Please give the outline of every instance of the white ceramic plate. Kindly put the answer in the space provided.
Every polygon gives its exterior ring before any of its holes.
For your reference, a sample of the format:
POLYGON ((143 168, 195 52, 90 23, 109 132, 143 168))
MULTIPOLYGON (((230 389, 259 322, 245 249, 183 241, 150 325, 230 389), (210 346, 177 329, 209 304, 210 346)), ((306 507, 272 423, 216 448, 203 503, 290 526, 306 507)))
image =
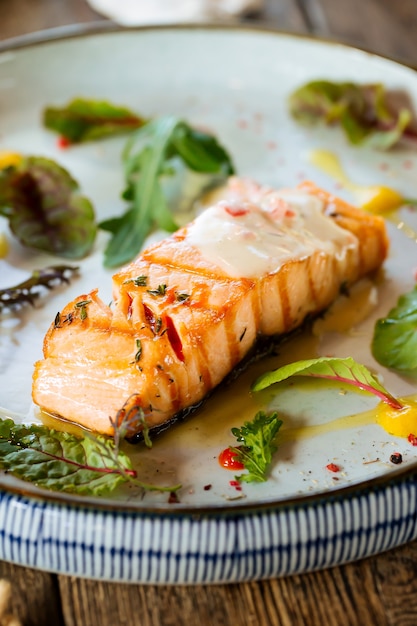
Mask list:
MULTIPOLYGON (((179 504, 168 504, 166 494, 140 493, 128 488, 107 499, 84 498, 42 491, 5 476, 0 477, 0 558, 26 565, 82 576, 137 582, 227 582, 287 574, 340 563, 385 550, 415 537, 417 452, 406 440, 391 437, 378 425, 344 417, 376 407, 373 397, 302 383, 252 397, 248 387, 257 374, 277 364, 270 360, 258 364, 229 387, 220 389, 196 415, 159 438, 149 452, 141 446, 128 447, 143 480, 166 484, 183 483, 179 504), (275 407, 283 414, 286 431, 302 427, 301 433, 283 436, 268 482, 237 489, 229 483, 235 476, 218 465, 218 452, 235 442, 229 430, 252 418, 258 407, 275 407), (403 465, 394 466, 389 459, 394 450, 403 453, 403 465), (342 468, 337 475, 325 468, 331 461, 342 468)), ((412 151, 398 150, 385 154, 349 147, 338 130, 303 130, 289 118, 285 98, 297 86, 313 78, 385 83, 389 88, 404 88, 417 103, 417 77, 411 69, 349 47, 271 32, 231 28, 170 27, 127 31, 92 33, 29 45, 14 45, 0 52, 0 149, 52 157, 68 168, 93 200, 100 220, 122 210, 120 195, 123 185, 119 155, 125 140, 121 138, 60 151, 55 137, 41 127, 41 110, 47 105, 61 105, 78 95, 127 105, 146 117, 173 114, 213 130, 232 154, 238 173, 275 186, 292 186, 307 177, 351 200, 350 194, 309 163, 308 154, 315 148, 327 148, 339 156, 349 177, 359 184, 388 184, 410 198, 417 195, 414 185, 417 159, 412 151)), ((21 421, 37 419, 30 397, 33 362, 41 356, 43 335, 59 309, 75 296, 98 285, 102 297, 110 299, 110 272, 102 269, 102 252, 107 236, 100 234, 94 254, 81 263, 81 277, 41 298, 36 308, 3 317, 0 332, 1 407, 21 421)), ((280 363, 321 354, 353 357, 382 374, 386 385, 395 396, 415 393, 413 382, 383 370, 371 357, 369 345, 375 320, 388 312, 400 294, 413 287, 417 262, 416 242, 389 223, 392 248, 380 286, 363 285, 363 293, 375 300, 367 317, 360 314, 352 332, 324 334, 314 340, 309 333, 295 339, 281 350, 280 363)), ((0 262, 0 288, 23 280, 31 269, 57 263, 56 259, 24 250, 14 242, 9 256, 0 262)), ((416 213, 404 210, 401 217, 417 230, 416 213)), ((370 300, 357 298, 361 308, 370 300)), ((355 307, 345 301, 351 315, 355 307)))

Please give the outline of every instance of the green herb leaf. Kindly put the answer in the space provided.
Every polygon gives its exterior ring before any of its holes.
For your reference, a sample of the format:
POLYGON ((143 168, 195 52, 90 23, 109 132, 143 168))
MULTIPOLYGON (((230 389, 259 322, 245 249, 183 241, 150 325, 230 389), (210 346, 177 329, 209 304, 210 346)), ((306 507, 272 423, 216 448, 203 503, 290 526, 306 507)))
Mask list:
MULTIPOLYGON (((173 493, 181 488, 180 484, 165 487, 144 483, 137 478, 137 473, 132 467, 130 457, 119 448, 121 439, 125 434, 132 416, 128 414, 115 432, 115 439, 90 435, 80 437, 66 432, 56 431, 45 426, 16 424, 12 419, 0 419, 0 468, 23 480, 32 482, 38 486, 47 489, 84 495, 100 496, 110 493, 119 485, 128 481, 134 485, 145 490, 173 493)), ((150 446, 148 428, 142 414, 139 419, 143 425, 146 445, 150 446)))
POLYGON ((42 157, 26 157, 17 165, 0 171, 0 213, 8 218, 11 230, 23 245, 66 258, 73 259, 84 258, 91 250, 95 239, 97 227, 95 221, 94 210, 89 200, 78 193, 78 184, 66 170, 53 161, 42 157))
POLYGON ((0 467, 20 478, 34 483, 38 486, 48 489, 80 494, 101 495, 111 492, 118 485, 127 480, 129 475, 135 476, 130 460, 127 455, 119 451, 116 458, 112 453, 114 446, 113 440, 102 437, 89 437, 79 438, 71 434, 52 430, 44 426, 31 426, 17 425, 10 419, 1 419, 0 424, 0 467))
POLYGON ((224 148, 218 143, 217 139, 213 136, 194 129, 184 122, 179 122, 172 138, 170 149, 167 154, 168 159, 178 155, 190 169, 197 172, 218 174, 222 172, 224 176, 232 175, 234 169, 229 156, 224 148))
POLYGON ((282 424, 282 420, 278 419, 276 412, 270 414, 260 411, 255 416, 253 420, 245 422, 241 428, 232 428, 232 434, 236 437, 237 441, 243 445, 232 449, 235 454, 236 459, 243 464, 248 473, 236 476, 236 479, 242 482, 263 482, 267 480, 267 473, 272 461, 272 457, 277 448, 275 444, 275 438, 282 424))
POLYGON ((138 254, 148 234, 156 227, 169 231, 178 229, 169 209, 161 184, 163 176, 173 176, 177 172, 173 164, 176 159, 180 159, 190 168, 197 171, 226 176, 234 172, 230 158, 214 137, 192 129, 184 122, 174 117, 165 117, 148 123, 139 130, 128 140, 123 156, 127 188, 122 196, 133 204, 121 217, 112 218, 101 223, 100 227, 113 233, 105 252, 105 267, 116 267, 128 262, 138 254))
POLYGON ((49 107, 44 110, 43 121, 45 127, 57 133, 72 143, 77 143, 91 141, 132 131, 140 127, 145 123, 143 119, 127 108, 114 105, 106 101, 100 101, 78 98, 61 108, 49 107))
POLYGON ((289 97, 289 109, 295 120, 306 125, 314 125, 321 122, 327 125, 340 125, 349 141, 355 145, 365 145, 382 150, 387 150, 396 144, 405 136, 415 138, 415 131, 412 127, 413 112, 408 108, 388 103, 388 94, 382 84, 368 84, 360 85, 353 83, 339 83, 322 80, 307 83, 294 91, 289 97))
POLYGON ((381 400, 394 408, 398 409, 402 409, 402 404, 385 389, 365 366, 358 363, 351 357, 345 358, 330 358, 323 357, 315 359, 305 360, 298 361, 281 367, 276 370, 263 374, 256 380, 252 386, 252 391, 259 391, 268 387, 273 384, 281 382, 293 376, 307 376, 329 380, 351 385, 371 394, 375 395, 381 400))
POLYGON ((377 321, 375 327, 371 347, 373 355, 378 362, 382 365, 410 375, 417 375, 417 284, 413 290, 399 297, 397 306, 390 310, 387 316, 377 321))

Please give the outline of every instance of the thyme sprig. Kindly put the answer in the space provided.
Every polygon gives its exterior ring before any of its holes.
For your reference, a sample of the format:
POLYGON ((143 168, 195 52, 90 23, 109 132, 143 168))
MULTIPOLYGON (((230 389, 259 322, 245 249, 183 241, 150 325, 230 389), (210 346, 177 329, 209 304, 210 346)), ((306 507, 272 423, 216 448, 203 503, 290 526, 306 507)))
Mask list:
POLYGON ((35 301, 41 294, 42 288, 50 290, 55 286, 64 283, 68 284, 70 276, 78 271, 79 268, 75 266, 59 265, 60 266, 51 266, 34 270, 28 279, 18 284, 8 288, 0 289, 0 312, 27 304, 34 305, 35 301))
POLYGON ((151 295, 156 297, 166 295, 167 285, 164 283, 161 284, 160 283, 156 289, 150 289, 146 291, 151 295))
POLYGON ((145 444, 148 448, 152 448, 152 442, 149 436, 149 428, 146 419, 145 412, 140 403, 140 397, 136 394, 132 394, 125 402, 114 418, 110 417, 110 423, 113 429, 113 438, 116 452, 119 450, 120 444, 129 434, 138 432, 141 427, 145 444))
POLYGON ((140 275, 134 278, 128 279, 127 279, 122 283, 124 284, 128 284, 132 283, 136 286, 146 286, 147 284, 147 278, 149 278, 145 275, 140 275))

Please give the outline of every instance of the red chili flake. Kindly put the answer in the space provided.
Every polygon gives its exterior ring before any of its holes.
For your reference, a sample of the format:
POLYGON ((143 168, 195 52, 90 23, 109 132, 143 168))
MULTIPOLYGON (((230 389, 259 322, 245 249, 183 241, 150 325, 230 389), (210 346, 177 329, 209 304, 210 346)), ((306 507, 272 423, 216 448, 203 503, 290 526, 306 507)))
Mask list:
POLYGON ((394 464, 401 464, 403 459, 401 453, 397 452, 394 452, 390 457, 390 461, 394 464))
POLYGON ((206 485, 202 488, 206 491, 207 491, 211 490, 212 486, 211 484, 208 484, 206 485))
POLYGON ((248 126, 248 124, 246 120, 240 119, 239 121, 238 119, 238 124, 239 128, 244 129, 246 129, 248 126))
POLYGON ((247 208, 242 207, 238 206, 229 205, 225 207, 225 211, 230 215, 233 217, 237 217, 246 215, 249 212, 247 208))
POLYGON ((127 298, 128 305, 127 308, 127 319, 130 320, 132 316, 133 310, 132 306, 133 300, 132 298, 128 293, 127 298))
POLYGON ((182 342, 180 337, 176 329, 173 321, 171 317, 167 315, 165 318, 165 320, 167 331, 167 336, 172 348, 176 355, 178 359, 183 363, 185 359, 183 351, 182 342))
POLYGON ((170 504, 175 504, 180 502, 179 498, 176 492, 170 492, 168 500, 169 505, 170 504))
POLYGON ((228 447, 220 453, 218 459, 219 463, 223 468, 233 470, 235 471, 244 469, 244 464, 237 460, 236 453, 232 448, 228 447))
POLYGON ((242 487, 238 480, 232 480, 230 482, 229 480, 229 485, 233 487, 238 491, 242 491, 242 487))
POLYGON ((330 463, 326 465, 326 469, 327 469, 332 472, 338 472, 340 471, 340 467, 337 465, 333 463, 330 463))
POLYGON ((161 325, 162 321, 161 318, 157 317, 150 307, 145 303, 141 303, 143 304, 144 316, 152 331, 155 335, 159 333, 161 329, 161 325))
POLYGON ((415 435, 410 433, 407 438, 410 443, 414 446, 417 446, 417 436, 415 435))
POLYGON ((57 144, 58 148, 62 149, 66 149, 67 148, 71 145, 71 141, 67 138, 63 136, 60 136, 57 141, 57 144))

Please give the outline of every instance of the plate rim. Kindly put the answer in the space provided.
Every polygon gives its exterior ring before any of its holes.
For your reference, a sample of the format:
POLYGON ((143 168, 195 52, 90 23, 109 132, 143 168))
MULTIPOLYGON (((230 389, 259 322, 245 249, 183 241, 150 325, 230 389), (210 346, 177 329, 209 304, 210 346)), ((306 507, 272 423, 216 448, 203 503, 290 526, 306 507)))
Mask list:
POLYGON ((100 35, 154 31, 159 32, 176 30, 189 31, 216 31, 245 32, 271 35, 315 43, 344 48, 353 51, 358 51, 368 56, 387 61, 417 72, 417 62, 415 66, 410 60, 397 56, 379 53, 366 47, 351 43, 342 38, 299 32, 286 29, 281 29, 262 20, 256 23, 241 21, 223 23, 214 21, 200 22, 181 22, 158 24, 148 24, 133 26, 124 26, 103 18, 91 22, 73 23, 23 34, 8 38, 0 42, 0 53, 9 52, 56 42, 57 43, 72 39, 100 35))

